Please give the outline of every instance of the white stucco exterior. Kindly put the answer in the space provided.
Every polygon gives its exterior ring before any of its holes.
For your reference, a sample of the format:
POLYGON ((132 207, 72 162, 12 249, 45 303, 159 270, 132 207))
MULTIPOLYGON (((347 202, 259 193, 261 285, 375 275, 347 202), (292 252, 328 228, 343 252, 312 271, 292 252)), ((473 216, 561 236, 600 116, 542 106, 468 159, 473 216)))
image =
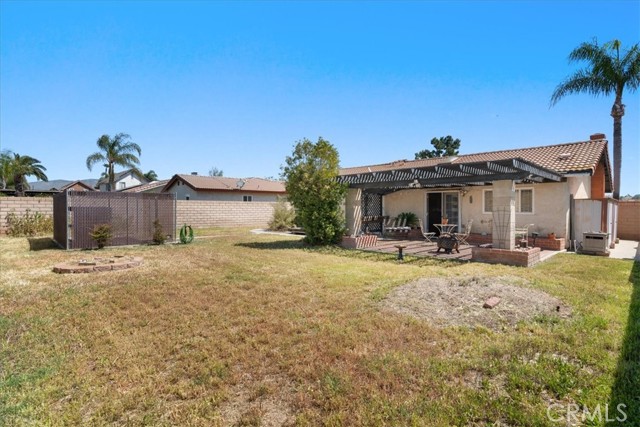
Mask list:
MULTIPOLYGON (((147 182, 138 178, 130 172, 118 178, 120 179, 115 180, 114 184, 115 188, 112 190, 116 191, 140 185, 147 182)), ((107 182, 101 183, 99 187, 99 191, 108 191, 108 180, 107 182)))

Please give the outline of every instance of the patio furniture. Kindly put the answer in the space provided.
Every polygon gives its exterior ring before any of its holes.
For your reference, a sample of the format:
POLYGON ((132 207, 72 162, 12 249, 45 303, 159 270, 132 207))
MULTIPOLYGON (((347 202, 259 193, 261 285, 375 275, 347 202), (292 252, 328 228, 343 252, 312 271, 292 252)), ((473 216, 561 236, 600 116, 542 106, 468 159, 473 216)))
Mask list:
POLYGON ((515 235, 516 243, 518 243, 518 238, 520 237, 521 238, 521 242, 525 242, 523 247, 526 247, 528 243, 528 231, 529 227, 533 227, 535 225, 533 224, 528 224, 522 227, 516 227, 515 230, 515 235))
POLYGON ((450 235, 457 226, 457 224, 450 224, 446 223, 448 224, 434 224, 434 225, 439 231, 441 236, 442 235, 450 235))
POLYGON ((473 223, 473 219, 472 219, 467 222, 467 223, 464 228, 464 232, 460 233, 453 233, 454 235, 458 240, 459 244, 468 245, 469 245, 468 241, 467 240, 469 237, 471 230, 472 225, 473 223))
POLYGON ((435 243, 436 236, 436 232, 430 232, 425 229, 422 222, 420 218, 418 219, 420 228, 423 236, 428 243, 435 243))
POLYGON ((436 252, 439 253, 440 249, 444 249, 446 254, 451 254, 454 249, 460 254, 459 248, 459 244, 458 240, 455 235, 449 234, 443 234, 438 237, 437 244, 438 248, 436 252))
POLYGON ((394 232, 404 231, 406 224, 406 218, 401 219, 396 218, 396 225, 388 229, 389 231, 394 232))
POLYGON ((386 223, 383 227, 383 234, 386 232, 390 231, 396 226, 398 219, 397 217, 389 217, 389 218, 386 223))

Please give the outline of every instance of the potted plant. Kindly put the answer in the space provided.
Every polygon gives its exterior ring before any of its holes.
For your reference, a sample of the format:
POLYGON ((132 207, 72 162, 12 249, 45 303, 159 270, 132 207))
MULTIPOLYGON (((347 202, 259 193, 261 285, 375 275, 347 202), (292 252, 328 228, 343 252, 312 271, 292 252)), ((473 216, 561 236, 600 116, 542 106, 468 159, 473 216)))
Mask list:
POLYGON ((445 214, 443 214, 441 218, 441 223, 444 224, 448 224, 448 216, 445 214))
POLYGON ((556 236, 555 232, 552 232, 548 234, 548 239, 553 240, 557 239, 556 238, 556 236))
POLYGON ((417 227, 419 222, 418 219, 417 215, 412 212, 403 212, 398 215, 399 220, 406 220, 404 224, 408 227, 415 228, 417 227))

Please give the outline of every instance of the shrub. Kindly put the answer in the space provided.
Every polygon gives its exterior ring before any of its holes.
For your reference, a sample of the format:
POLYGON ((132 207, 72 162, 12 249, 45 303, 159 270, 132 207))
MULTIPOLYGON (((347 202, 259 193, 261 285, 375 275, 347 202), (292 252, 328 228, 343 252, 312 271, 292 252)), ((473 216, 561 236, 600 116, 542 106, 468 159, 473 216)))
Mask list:
POLYGON ((39 212, 31 213, 28 208, 23 216, 19 216, 14 212, 7 214, 5 218, 8 225, 7 234, 14 237, 29 237, 37 235, 49 234, 53 234, 53 220, 51 216, 44 215, 39 212))
POLYGON ((288 205, 286 199, 282 198, 278 198, 277 204, 274 207, 273 216, 271 220, 268 225, 270 230, 274 230, 278 231, 287 230, 295 225, 295 219, 296 215, 295 210, 288 205))
POLYGON ((112 228, 110 224, 99 224, 94 226, 90 234, 90 236, 97 242, 98 249, 102 249, 106 244, 112 237, 112 228))
POLYGON ((156 219, 153 223, 154 228, 153 241, 156 244, 160 245, 165 243, 166 239, 166 237, 163 231, 163 229, 159 219, 156 219))
POLYGON ((411 212, 403 212, 398 215, 398 219, 402 220, 406 219, 406 226, 412 227, 416 227, 418 224, 418 219, 417 215, 411 212))

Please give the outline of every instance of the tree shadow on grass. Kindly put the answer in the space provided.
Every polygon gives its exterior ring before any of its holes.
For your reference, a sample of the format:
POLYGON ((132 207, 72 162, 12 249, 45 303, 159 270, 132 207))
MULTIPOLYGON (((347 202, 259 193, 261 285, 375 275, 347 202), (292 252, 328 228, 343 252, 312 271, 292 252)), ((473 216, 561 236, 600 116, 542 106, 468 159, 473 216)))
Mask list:
POLYGON ((35 251, 51 249, 62 249, 58 245, 52 238, 48 237, 34 237, 32 238, 28 238, 29 246, 30 251, 35 251))
POLYGON ((619 358, 609 404, 609 419, 619 418, 614 423, 623 426, 640 425, 640 262, 636 261, 633 265, 629 280, 633 287, 629 310, 629 315, 623 343, 619 358), (620 407, 626 416, 626 422, 620 422, 625 417, 618 409, 618 405, 626 405, 620 407))
POLYGON ((235 246, 245 247, 252 249, 273 250, 280 249, 303 249, 306 245, 300 240, 284 240, 280 241, 258 242, 244 242, 235 244, 235 246))

